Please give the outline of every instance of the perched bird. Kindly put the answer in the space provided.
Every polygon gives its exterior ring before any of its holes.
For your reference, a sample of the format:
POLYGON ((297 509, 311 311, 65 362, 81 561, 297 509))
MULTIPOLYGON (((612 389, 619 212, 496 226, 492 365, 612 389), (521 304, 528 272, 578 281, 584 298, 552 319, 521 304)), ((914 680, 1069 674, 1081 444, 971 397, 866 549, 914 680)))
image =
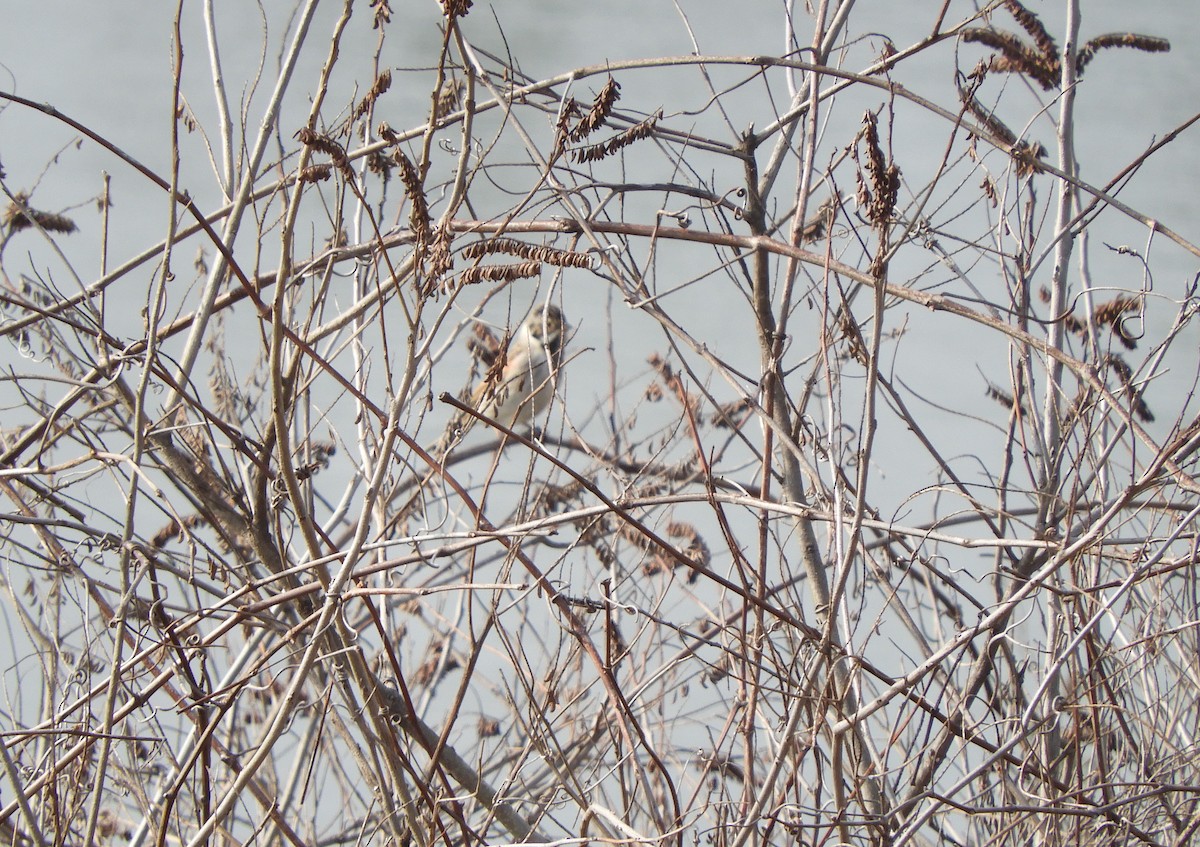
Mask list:
MULTIPOLYGON (((553 392, 553 377, 561 362, 562 347, 567 328, 560 309, 552 304, 544 308, 538 307, 520 326, 513 335, 506 349, 498 353, 492 367, 472 393, 468 404, 481 414, 511 429, 531 427, 549 402, 553 392)), ((477 421, 472 417, 462 415, 455 418, 447 435, 449 440, 456 440, 467 432, 477 421)))

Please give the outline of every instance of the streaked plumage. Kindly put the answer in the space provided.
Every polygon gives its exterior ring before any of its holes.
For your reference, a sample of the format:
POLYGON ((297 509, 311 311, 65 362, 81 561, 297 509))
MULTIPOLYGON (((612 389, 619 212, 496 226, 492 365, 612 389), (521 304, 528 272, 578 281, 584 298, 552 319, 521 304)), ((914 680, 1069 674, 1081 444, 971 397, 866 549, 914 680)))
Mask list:
POLYGON ((547 305, 543 313, 539 308, 523 322, 514 335, 502 360, 499 376, 483 380, 472 395, 472 405, 483 414, 511 428, 531 425, 545 408, 553 392, 552 375, 559 365, 565 326, 560 309, 553 305, 547 305))
MULTIPOLYGON (((484 415, 511 429, 520 429, 532 426, 547 406, 554 390, 553 375, 561 363, 562 348, 567 328, 560 309, 553 305, 547 305, 544 310, 540 306, 518 327, 505 351, 499 354, 490 371, 476 387, 470 398, 470 405, 484 415)), ((451 425, 448 439, 457 440, 479 422, 473 418, 462 416, 451 425)))

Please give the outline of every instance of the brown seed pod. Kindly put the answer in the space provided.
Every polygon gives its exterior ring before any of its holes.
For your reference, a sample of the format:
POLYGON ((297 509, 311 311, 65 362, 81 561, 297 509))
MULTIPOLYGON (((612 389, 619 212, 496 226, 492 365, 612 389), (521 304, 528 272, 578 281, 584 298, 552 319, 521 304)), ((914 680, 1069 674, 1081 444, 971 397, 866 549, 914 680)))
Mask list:
POLYGON ((572 154, 576 162, 583 163, 600 160, 652 134, 663 114, 661 109, 652 116, 634 125, 622 133, 611 138, 605 142, 576 150, 572 154))
POLYGON ((465 17, 473 4, 473 0, 441 0, 442 5, 445 17, 451 20, 461 17, 465 17))
POLYGON ((536 277, 541 273, 541 264, 537 262, 524 262, 515 264, 497 265, 482 265, 466 269, 458 278, 460 285, 468 285, 484 282, 513 281, 518 279, 536 277))
POLYGON ((995 385, 988 383, 985 395, 991 399, 995 400, 1003 406, 1011 410, 1015 408, 1021 412, 1027 414, 1027 410, 1023 403, 1018 404, 1012 395, 995 385))
POLYGON ((390 23, 392 12, 388 0, 370 0, 370 7, 374 9, 372 29, 380 29, 385 23, 390 23))
POLYGON ((605 85, 596 96, 589 111, 569 134, 570 140, 577 142, 584 139, 601 127, 609 116, 616 102, 620 96, 620 86, 610 74, 605 85))
POLYGON ((392 80, 391 70, 386 69, 381 72, 364 98, 353 110, 349 123, 351 124, 359 118, 366 114, 380 96, 390 88, 392 80))
POLYGON ((1035 14, 1031 12, 1016 0, 1006 0, 1005 4, 1019 25, 1031 36, 1038 50, 1044 58, 1051 62, 1058 62, 1059 50, 1055 41, 1035 14))
POLYGON ((332 173, 332 165, 329 163, 322 163, 304 168, 299 173, 298 180, 303 183, 313 183, 328 180, 332 173))
POLYGON ((871 182, 869 192, 864 182, 859 183, 859 196, 866 200, 867 218, 875 224, 883 224, 891 220, 894 213, 900 182, 898 169, 894 163, 887 162, 879 140, 876 115, 869 110, 864 113, 863 128, 860 134, 866 144, 867 152, 866 170, 871 182))
POLYGON ((330 156, 333 165, 339 169, 347 179, 353 179, 353 173, 344 149, 340 144, 326 135, 318 133, 304 126, 296 135, 299 141, 306 146, 330 156))
POLYGON ((1054 89, 1059 83, 1059 63, 1057 57, 1048 57, 1039 51, 1030 49, 1013 34, 992 29, 978 28, 969 28, 961 32, 962 41, 983 44, 999 51, 1002 55, 993 57, 988 64, 988 70, 1007 73, 1022 73, 1028 75, 1046 90, 1054 89))
POLYGON ((1126 32, 1105 34, 1092 39, 1085 43, 1078 52, 1076 59, 1077 72, 1082 75, 1085 68, 1100 50, 1109 48, 1124 47, 1135 49, 1145 52, 1167 52, 1171 49, 1169 40, 1135 33, 1126 32))
POLYGON ((1150 423, 1154 421, 1155 417, 1138 392, 1137 388, 1133 383, 1133 372, 1127 362, 1118 354, 1108 354, 1103 361, 1118 378, 1126 392, 1133 400, 1133 412, 1143 422, 1150 423))
POLYGON ((463 257, 470 259, 477 259, 490 254, 505 254, 554 266, 584 268, 591 267, 591 258, 586 254, 556 249, 541 245, 534 245, 507 238, 500 237, 472 243, 463 249, 463 257))
POLYGON ((423 254, 427 251, 432 236, 431 221, 428 209, 428 204, 421 179, 416 168, 401 148, 397 148, 393 154, 393 159, 399 168, 401 180, 411 204, 410 223, 416 239, 418 253, 423 254))
POLYGON ((6 209, 3 216, 3 224, 12 232, 37 226, 49 232, 67 234, 75 232, 77 228, 73 220, 65 216, 32 208, 27 203, 28 195, 24 193, 17 193, 6 209))
POLYGON ((1108 326, 1113 333, 1128 350, 1136 349, 1137 339, 1125 329, 1123 319, 1126 314, 1138 311, 1139 307, 1138 298, 1122 295, 1096 307, 1094 317, 1097 324, 1108 326))

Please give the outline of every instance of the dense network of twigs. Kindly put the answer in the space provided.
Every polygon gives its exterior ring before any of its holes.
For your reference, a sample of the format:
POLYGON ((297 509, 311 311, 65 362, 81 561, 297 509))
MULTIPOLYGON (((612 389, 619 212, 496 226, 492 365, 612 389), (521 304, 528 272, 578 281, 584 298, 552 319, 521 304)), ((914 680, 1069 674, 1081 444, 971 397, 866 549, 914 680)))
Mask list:
MULTIPOLYGON (((789 43, 820 46, 784 56, 707 53, 550 69, 513 37, 489 51, 486 37, 514 11, 441 0, 429 19, 383 0, 318 25, 313 0, 285 12, 265 3, 261 67, 220 70, 221 16, 206 33, 178 21, 173 122, 141 157, 104 121, 2 91, 4 131, 69 135, 44 173, 4 160, 0 225, 0 341, 6 345, 0 463, 6 649, 0 709, 0 832, 6 845, 484 845, 507 844, 819 845, 1188 844, 1200 828, 1198 627, 1200 616, 1200 413, 1195 343, 1199 249, 1163 209, 1126 206, 1141 158, 1116 175, 1075 164, 1076 133, 1121 131, 1117 118, 1072 110, 1110 47, 1163 53, 1166 40, 1129 32, 1082 39, 1015 0, 930 17, 923 37, 905 49, 858 3, 789 4, 789 43), (99 188, 71 168, 78 146, 110 160, 99 188), (133 186, 151 186, 163 220, 135 228, 133 186), (1106 247, 1090 236, 1096 220, 1144 248, 1106 247), (436 61, 397 60, 396 43, 432 45, 436 61), (182 70, 207 51, 214 74, 182 70)), ((1176 127, 1155 127, 1157 156, 1177 156, 1176 127)))

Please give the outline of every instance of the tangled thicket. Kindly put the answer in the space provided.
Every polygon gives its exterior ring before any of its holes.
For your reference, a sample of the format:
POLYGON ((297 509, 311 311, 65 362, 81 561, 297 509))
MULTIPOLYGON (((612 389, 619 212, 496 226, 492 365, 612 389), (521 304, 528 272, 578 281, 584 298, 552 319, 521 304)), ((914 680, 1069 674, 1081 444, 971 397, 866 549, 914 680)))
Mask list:
MULTIPOLYGON (((206 92, 179 62, 216 45, 182 26, 170 147, 179 175, 152 173, 85 119, 68 130, 109 157, 114 180, 152 185, 175 204, 135 256, 106 258, 108 229, 123 213, 103 185, 96 206, 47 211, 42 195, 69 179, 69 155, 39 176, 8 166, 0 243, 6 364, 0 468, 7 600, 0 825, 10 845, 99 843, 482 844, 553 841, 694 844, 1186 844, 1200 823, 1197 543, 1196 280, 1174 278, 1161 243, 1193 264, 1200 251, 1154 209, 1131 209, 1112 194, 1113 175, 1076 172, 1073 132, 1089 131, 1074 102, 1115 47, 1162 53, 1163 39, 1126 32, 1080 41, 1013 0, 951 22, 908 50, 884 41, 848 0, 815 19, 790 18, 795 43, 824 45, 819 54, 608 62, 536 80, 475 43, 489 24, 469 0, 441 0, 433 66, 405 70, 384 61, 408 12, 374 0, 369 17, 351 15, 278 46, 280 110, 231 77, 206 92), (545 303, 559 304, 570 326, 550 405, 529 430, 444 434, 474 384, 502 373, 515 327, 545 303), (1085 238, 1101 211, 1135 242, 1152 226, 1153 248, 1108 250, 1085 238), (914 55, 943 64, 934 95, 905 75, 914 55)), ((3 93, 6 122, 61 128, 73 116, 3 93)))

